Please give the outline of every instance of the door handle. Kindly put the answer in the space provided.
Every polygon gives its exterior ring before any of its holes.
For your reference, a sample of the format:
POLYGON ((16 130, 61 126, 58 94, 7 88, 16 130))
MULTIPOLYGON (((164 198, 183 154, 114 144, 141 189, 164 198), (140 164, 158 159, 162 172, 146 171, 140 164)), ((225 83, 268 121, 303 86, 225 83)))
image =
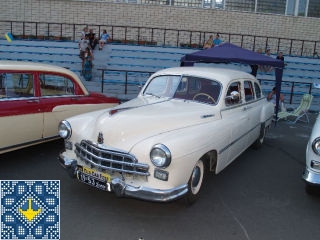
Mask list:
POLYGON ((35 100, 28 100, 27 103, 39 103, 39 100, 37 99, 33 99, 35 100))
POLYGON ((252 108, 253 107, 247 106, 243 108, 243 111, 246 111, 252 108))

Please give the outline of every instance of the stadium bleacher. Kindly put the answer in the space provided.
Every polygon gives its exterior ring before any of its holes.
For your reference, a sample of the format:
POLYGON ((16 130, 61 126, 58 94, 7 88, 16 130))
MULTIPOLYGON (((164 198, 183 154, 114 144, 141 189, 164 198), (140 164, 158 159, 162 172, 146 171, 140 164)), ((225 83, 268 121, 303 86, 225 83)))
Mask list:
MULTIPOLYGON (((102 71, 104 71, 104 92, 122 96, 120 97, 129 99, 135 96, 138 91, 137 85, 140 86, 147 80, 149 74, 158 70, 170 67, 175 67, 180 65, 180 58, 186 54, 199 50, 193 49, 170 47, 128 45, 114 44, 110 44, 101 51, 95 50, 94 55, 93 81, 89 82, 82 79, 88 90, 101 91, 102 71), (129 92, 124 96, 123 87, 124 81, 127 81, 129 92), (126 76, 125 71, 133 71, 126 76), (116 87, 117 84, 122 87, 116 87)), ((78 42, 65 41, 14 40, 11 43, 4 39, 0 39, 0 60, 7 60, 27 61, 47 63, 65 67, 76 73, 81 79, 81 60, 79 56, 78 42)), ((292 82, 295 82, 294 87, 294 95, 298 96, 309 90, 310 83, 313 84, 312 93, 315 97, 313 107, 318 111, 320 100, 320 89, 316 87, 320 86, 320 59, 316 58, 285 56, 285 60, 286 66, 283 73, 283 81, 282 90, 287 100, 292 90, 292 82)), ((257 78, 261 80, 262 85, 264 92, 267 92, 273 87, 274 71, 269 72, 258 72, 257 78)), ((230 64, 218 64, 219 67, 237 69, 248 72, 252 71, 249 66, 236 63, 230 64)), ((208 64, 213 66, 217 66, 216 64, 208 64)), ((296 102, 300 101, 297 97, 296 102)))

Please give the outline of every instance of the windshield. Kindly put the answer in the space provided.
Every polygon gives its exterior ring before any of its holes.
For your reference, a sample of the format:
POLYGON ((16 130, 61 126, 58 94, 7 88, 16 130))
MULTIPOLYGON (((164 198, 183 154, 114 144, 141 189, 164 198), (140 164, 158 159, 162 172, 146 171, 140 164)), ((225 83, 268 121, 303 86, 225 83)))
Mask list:
POLYGON ((217 81, 212 80, 199 77, 189 76, 183 76, 166 75, 162 76, 158 76, 152 79, 144 91, 142 95, 151 95, 157 97, 165 97, 196 101, 198 102, 210 104, 216 104, 220 96, 221 90, 221 84, 217 81))
POLYGON ((176 90, 179 84, 181 76, 177 76, 168 75, 164 76, 159 76, 152 79, 152 80, 148 85, 144 92, 144 95, 151 95, 159 97, 173 97, 176 90))

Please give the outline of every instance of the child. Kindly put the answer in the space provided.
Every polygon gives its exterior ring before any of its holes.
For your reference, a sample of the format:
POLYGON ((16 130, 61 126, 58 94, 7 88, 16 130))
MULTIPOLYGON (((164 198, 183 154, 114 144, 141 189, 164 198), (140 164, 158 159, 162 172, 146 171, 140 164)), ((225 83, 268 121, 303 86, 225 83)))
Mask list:
POLYGON ((92 65, 93 55, 91 49, 88 47, 87 47, 84 54, 84 63, 82 72, 84 77, 86 81, 91 81, 92 77, 92 69, 93 63, 92 65))

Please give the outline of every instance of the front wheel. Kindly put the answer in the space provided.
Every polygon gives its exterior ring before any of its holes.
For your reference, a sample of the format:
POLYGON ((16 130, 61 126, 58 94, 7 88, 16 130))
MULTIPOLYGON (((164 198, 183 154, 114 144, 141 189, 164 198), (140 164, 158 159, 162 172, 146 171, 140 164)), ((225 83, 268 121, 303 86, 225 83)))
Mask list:
POLYGON ((204 179, 205 171, 205 165, 202 159, 201 159, 199 160, 198 160, 192 171, 190 178, 188 182, 188 192, 186 196, 186 200, 187 204, 191 204, 195 202, 199 197, 201 187, 204 179))
POLYGON ((320 189, 319 186, 311 185, 313 184, 306 183, 305 188, 306 193, 310 195, 317 195, 317 197, 320 193, 320 189))

